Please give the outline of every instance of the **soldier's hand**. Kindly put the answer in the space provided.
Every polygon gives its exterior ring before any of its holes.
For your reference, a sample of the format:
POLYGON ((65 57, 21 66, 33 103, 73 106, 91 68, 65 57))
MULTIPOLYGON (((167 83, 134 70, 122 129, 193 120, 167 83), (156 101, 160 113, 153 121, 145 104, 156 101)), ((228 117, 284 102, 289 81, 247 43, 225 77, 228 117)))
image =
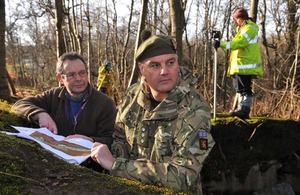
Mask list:
POLYGON ((96 162, 100 164, 104 169, 111 170, 113 164, 115 160, 115 158, 114 158, 109 150, 107 145, 97 142, 95 142, 92 147, 91 150, 91 158, 96 162))

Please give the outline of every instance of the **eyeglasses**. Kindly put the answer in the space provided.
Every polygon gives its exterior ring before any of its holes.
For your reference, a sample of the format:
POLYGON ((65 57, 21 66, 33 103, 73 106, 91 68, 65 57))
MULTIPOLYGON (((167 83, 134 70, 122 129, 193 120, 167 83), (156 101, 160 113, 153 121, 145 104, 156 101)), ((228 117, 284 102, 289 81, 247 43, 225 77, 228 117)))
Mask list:
POLYGON ((80 77, 80 78, 84 78, 87 77, 87 72, 86 70, 82 70, 77 73, 73 72, 72 72, 65 74, 61 74, 61 76, 65 77, 69 80, 71 80, 75 79, 78 74, 80 77))

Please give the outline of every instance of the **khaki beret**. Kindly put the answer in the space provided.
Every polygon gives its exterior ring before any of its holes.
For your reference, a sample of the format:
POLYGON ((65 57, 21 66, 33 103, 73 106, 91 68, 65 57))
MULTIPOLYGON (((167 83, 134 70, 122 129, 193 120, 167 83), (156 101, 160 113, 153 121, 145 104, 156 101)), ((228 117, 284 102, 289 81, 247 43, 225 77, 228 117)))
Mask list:
POLYGON ((148 30, 144 30, 141 34, 141 38, 142 42, 138 48, 136 52, 135 59, 140 62, 148 58, 160 55, 167 54, 176 54, 176 43, 170 36, 162 35, 151 35, 151 32, 148 30))

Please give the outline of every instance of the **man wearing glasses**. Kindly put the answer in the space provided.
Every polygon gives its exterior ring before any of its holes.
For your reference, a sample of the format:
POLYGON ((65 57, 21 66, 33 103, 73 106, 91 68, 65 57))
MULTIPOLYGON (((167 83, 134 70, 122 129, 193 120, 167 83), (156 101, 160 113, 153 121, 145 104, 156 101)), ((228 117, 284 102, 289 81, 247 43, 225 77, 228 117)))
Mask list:
POLYGON ((17 101, 13 106, 11 111, 15 113, 33 124, 36 123, 40 127, 46 127, 55 134, 66 136, 66 139, 73 138, 82 138, 94 142, 99 142, 107 144, 109 148, 112 143, 112 136, 114 129, 116 110, 115 104, 111 99, 101 92, 92 87, 88 81, 87 66, 83 57, 76 53, 64 53, 58 60, 56 70, 58 80, 62 85, 62 87, 53 88, 35 96, 27 97, 17 101))

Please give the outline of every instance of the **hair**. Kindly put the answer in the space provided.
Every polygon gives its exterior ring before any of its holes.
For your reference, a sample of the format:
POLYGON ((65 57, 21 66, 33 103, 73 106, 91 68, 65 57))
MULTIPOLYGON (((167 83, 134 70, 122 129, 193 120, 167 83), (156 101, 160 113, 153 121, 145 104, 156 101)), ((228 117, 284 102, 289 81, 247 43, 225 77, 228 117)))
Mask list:
POLYGON ((247 10, 245 8, 239 7, 240 8, 236 8, 234 12, 233 17, 235 19, 240 18, 244 20, 248 20, 249 18, 249 16, 247 10))
POLYGON ((69 53, 65 53, 59 57, 57 62, 56 65, 56 73, 58 74, 62 74, 63 72, 63 63, 67 60, 75 60, 79 59, 80 60, 84 63, 86 71, 88 69, 85 59, 79 54, 75 52, 67 52, 69 53))

